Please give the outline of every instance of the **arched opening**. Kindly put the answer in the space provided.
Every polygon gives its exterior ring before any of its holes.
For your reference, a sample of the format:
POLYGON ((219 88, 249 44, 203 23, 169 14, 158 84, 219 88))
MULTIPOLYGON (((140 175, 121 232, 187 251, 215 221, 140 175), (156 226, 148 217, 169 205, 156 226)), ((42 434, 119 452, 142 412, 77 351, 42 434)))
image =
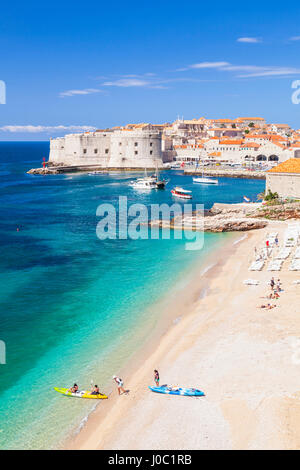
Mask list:
POLYGON ((267 161, 267 157, 264 155, 258 155, 256 159, 256 161, 267 161))
POLYGON ((269 156, 268 160, 271 161, 278 161, 279 159, 280 158, 276 155, 273 155, 269 156))

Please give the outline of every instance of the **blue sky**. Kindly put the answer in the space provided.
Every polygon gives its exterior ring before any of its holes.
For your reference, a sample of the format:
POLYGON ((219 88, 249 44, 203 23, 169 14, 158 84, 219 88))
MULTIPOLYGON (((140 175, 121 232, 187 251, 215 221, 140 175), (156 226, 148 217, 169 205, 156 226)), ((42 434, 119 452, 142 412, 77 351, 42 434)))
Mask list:
POLYGON ((0 24, 0 79, 6 83, 6 104, 0 104, 0 140, 46 140, 50 137, 91 127, 102 128, 134 122, 149 122, 158 123, 176 120, 178 115, 188 119, 204 116, 210 118, 248 116, 263 116, 269 122, 286 123, 300 129, 300 106, 292 103, 292 82, 300 79, 300 47, 299 2, 285 2, 280 6, 272 2, 218 2, 181 1, 147 2, 140 1, 88 2, 53 2, 46 3, 32 1, 7 3, 1 7, 0 24))

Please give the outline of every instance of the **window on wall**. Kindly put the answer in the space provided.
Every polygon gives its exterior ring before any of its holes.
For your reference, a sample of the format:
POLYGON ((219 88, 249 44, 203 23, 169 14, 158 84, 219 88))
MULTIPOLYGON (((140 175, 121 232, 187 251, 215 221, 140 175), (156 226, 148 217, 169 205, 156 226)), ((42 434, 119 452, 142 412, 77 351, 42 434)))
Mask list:
POLYGON ((150 147, 152 147, 153 143, 151 141, 150 143, 150 147))
POLYGON ((153 153, 152 149, 150 152, 150 155, 154 154, 153 153))
POLYGON ((138 151, 133 152, 135 153, 136 156, 138 153, 138 151))
POLYGON ((98 153, 98 149, 94 149, 94 153, 97 154, 98 153))
MULTIPOLYGON (((83 153, 86 154, 87 153, 87 149, 83 149, 83 153)), ((75 152, 74 151, 74 153, 75 153, 75 152)))
POLYGON ((108 154, 109 153, 109 149, 105 149, 105 154, 108 154))
POLYGON ((123 145, 122 144, 122 142, 119 142, 119 146, 123 145))
POLYGON ((136 148, 138 146, 138 142, 135 142, 134 145, 136 148))

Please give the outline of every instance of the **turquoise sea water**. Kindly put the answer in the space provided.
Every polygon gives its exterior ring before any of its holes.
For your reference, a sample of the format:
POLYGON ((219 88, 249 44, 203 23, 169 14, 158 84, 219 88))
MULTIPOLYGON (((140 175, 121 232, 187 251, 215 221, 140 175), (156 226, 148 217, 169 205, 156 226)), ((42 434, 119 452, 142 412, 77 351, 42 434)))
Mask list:
POLYGON ((165 172, 170 181, 166 191, 138 193, 127 185, 136 174, 116 173, 97 176, 78 175, 30 176, 25 171, 41 164, 42 157, 48 155, 49 143, 0 143, 0 277, 0 340, 5 341, 7 351, 6 364, 0 366, 0 448, 50 448, 57 445, 72 430, 78 428, 80 422, 92 409, 94 402, 66 398, 53 391, 53 386, 69 386, 75 381, 84 387, 89 387, 92 379, 109 393, 112 375, 125 366, 129 358, 144 342, 159 319, 159 312, 155 307, 168 291, 186 280, 191 267, 202 259, 225 239, 226 235, 206 234, 204 248, 201 252, 185 251, 185 240, 99 240, 96 235, 97 222, 96 209, 100 203, 111 203, 116 206, 120 195, 127 196, 129 203, 142 202, 148 206, 152 203, 172 203, 170 189, 176 184, 193 189, 193 203, 204 203, 207 208, 215 202, 239 202, 244 194, 253 197, 263 189, 265 182, 253 180, 222 179, 217 187, 193 186, 191 177, 184 177, 182 172, 165 172))

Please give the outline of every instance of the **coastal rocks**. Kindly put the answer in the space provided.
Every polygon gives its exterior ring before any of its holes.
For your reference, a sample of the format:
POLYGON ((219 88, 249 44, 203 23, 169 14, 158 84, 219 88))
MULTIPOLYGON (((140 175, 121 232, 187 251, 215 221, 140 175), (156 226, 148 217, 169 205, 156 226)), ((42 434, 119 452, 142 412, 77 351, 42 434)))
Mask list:
POLYGON ((51 169, 46 167, 47 168, 38 168, 32 169, 27 172, 27 174, 38 175, 55 174, 61 173, 60 169, 52 168, 51 169))
POLYGON ((272 220, 283 220, 296 219, 300 219, 300 205, 299 201, 294 203, 289 203, 277 205, 264 206, 259 209, 256 214, 256 217, 266 218, 272 220))
POLYGON ((268 223, 265 221, 254 219, 236 219, 238 220, 230 219, 221 219, 219 220, 215 220, 211 223, 210 221, 206 220, 204 222, 204 231, 215 232, 215 233, 220 232, 227 232, 246 231, 264 228, 268 223))
POLYGON ((204 211, 204 213, 195 212, 190 215, 179 215, 173 218, 170 222, 159 220, 151 221, 149 225, 153 227, 170 228, 177 230, 183 230, 202 231, 218 233, 221 232, 227 232, 246 231, 264 228, 268 225, 268 221, 253 216, 253 215, 261 204, 215 204, 210 210, 204 211))

